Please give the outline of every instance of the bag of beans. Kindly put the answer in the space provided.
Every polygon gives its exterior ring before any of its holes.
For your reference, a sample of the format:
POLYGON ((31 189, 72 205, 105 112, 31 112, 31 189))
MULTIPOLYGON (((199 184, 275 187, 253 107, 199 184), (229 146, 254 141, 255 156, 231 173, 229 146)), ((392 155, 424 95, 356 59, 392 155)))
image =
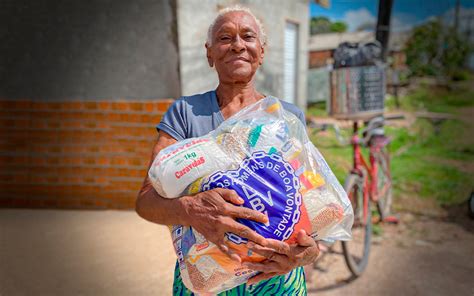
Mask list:
MULTIPOLYGON (((220 187, 234 190, 244 201, 243 206, 266 214, 270 220, 266 225, 240 218, 238 222, 248 226, 264 237, 280 240, 291 244, 295 242, 298 231, 303 229, 315 239, 328 241, 347 240, 351 238, 350 230, 353 222, 353 214, 351 205, 346 194, 324 159, 308 138, 305 127, 297 117, 284 109, 277 98, 267 97, 245 108, 224 122, 215 130, 205 136, 181 141, 164 149, 158 154, 149 171, 149 176, 155 189, 161 195, 167 198, 176 198, 183 195, 188 195, 220 187)), ((244 283, 257 273, 231 260, 214 245, 191 227, 176 225, 172 227, 172 238, 184 284, 191 290, 197 293, 218 293, 244 283)), ((227 233, 226 240, 228 247, 240 255, 243 261, 259 262, 265 259, 261 256, 249 253, 246 247, 246 240, 233 233, 227 233)))

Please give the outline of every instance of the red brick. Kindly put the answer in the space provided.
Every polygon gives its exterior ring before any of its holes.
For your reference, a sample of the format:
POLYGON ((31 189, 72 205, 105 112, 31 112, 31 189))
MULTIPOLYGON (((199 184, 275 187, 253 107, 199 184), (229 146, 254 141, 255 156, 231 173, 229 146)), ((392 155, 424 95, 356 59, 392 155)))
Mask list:
POLYGON ((106 157, 100 157, 96 159, 96 163, 99 165, 109 165, 110 163, 110 159, 106 157))
POLYGON ((0 157, 4 173, 10 172, 2 180, 12 184, 1 184, 1 196, 8 194, 12 196, 36 196, 35 201, 24 201, 21 206, 36 207, 95 208, 99 207, 128 208, 133 207, 137 193, 145 176, 151 150, 156 139, 155 125, 162 119, 160 113, 169 106, 169 101, 132 102, 120 101, 113 102, 106 101, 102 102, 39 102, 29 103, 24 106, 0 102, 2 108, 11 107, 13 111, 0 110, 0 133, 9 141, 0 144, 0 151, 25 152, 24 156, 0 157), (146 123, 150 126, 132 126, 110 127, 110 122, 137 123, 146 123), (130 177, 131 181, 118 182, 113 185, 109 184, 109 177, 130 177), (35 112, 21 111, 29 104, 35 112), (25 130, 9 130, 10 125, 20 127, 25 130), (113 112, 89 112, 96 110, 110 110, 113 112), (9 119, 12 115, 21 117, 18 119, 9 119), (127 166, 134 167, 138 166, 144 169, 127 168, 127 166), (131 113, 120 113, 130 109, 131 113), (110 165, 117 167, 95 167, 110 165), (28 156, 30 152, 35 152, 33 156, 28 156), (143 111, 151 113, 143 115, 143 111), (85 112, 78 112, 81 108, 85 112))
POLYGON ((101 110, 109 110, 111 107, 111 102, 105 101, 102 101, 98 102, 98 108, 101 110))
POLYGON ((16 207, 19 207, 24 208, 29 206, 29 204, 30 204, 28 199, 23 198, 19 198, 17 199, 13 199, 13 201, 12 205, 16 207))
POLYGON ((62 163, 62 159, 59 157, 50 157, 46 158, 46 163, 50 165, 58 165, 62 163))
POLYGON ((29 130, 28 133, 27 138, 30 140, 42 140, 42 142, 47 142, 52 143, 56 141, 54 140, 57 140, 59 135, 58 131, 38 130, 29 130))
POLYGON ((14 175, 1 175, 1 179, 0 184, 5 183, 13 183, 14 181, 14 175))
POLYGON ((15 122, 15 120, 13 119, 1 119, 0 122, 0 126, 5 128, 9 128, 13 126, 14 126, 15 122))
POLYGON ((115 110, 124 111, 128 111, 129 109, 128 102, 116 101, 114 102, 112 102, 112 109, 115 110))
POLYGON ((57 114, 51 114, 52 119, 53 118, 56 118, 62 120, 81 120, 82 118, 82 113, 78 112, 74 112, 64 111, 57 114))
POLYGON ((142 117, 142 115, 140 114, 130 114, 129 117, 130 121, 134 123, 141 123, 142 117))
POLYGON ((29 128, 30 124, 30 120, 28 119, 0 119, 0 127, 3 128, 11 129, 12 127, 16 128, 20 128, 25 129, 29 128))
POLYGON ((144 109, 146 112, 150 112, 150 113, 154 112, 156 108, 155 109, 155 104, 157 103, 151 102, 145 102, 144 105, 144 109))
POLYGON ((88 177, 84 177, 83 180, 85 183, 95 183, 95 178, 92 176, 86 176, 88 177))
POLYGON ((5 118, 18 117, 23 117, 27 118, 30 116, 30 112, 26 111, 22 111, 11 109, 4 108, 0 107, 0 118, 7 119, 5 118))
POLYGON ((80 200, 75 198, 60 198, 62 199, 58 199, 58 206, 62 208, 81 208, 80 204, 80 200))
POLYGON ((83 158, 79 156, 64 156, 61 158, 60 165, 64 166, 65 165, 74 166, 78 166, 83 164, 83 158))
POLYGON ((60 110, 61 108, 61 102, 50 102, 45 104, 47 104, 47 109, 52 110, 60 110))
POLYGON ((44 166, 46 163, 46 159, 43 157, 32 157, 29 164, 31 166, 44 166))
POLYGON ((82 206, 89 207, 93 207, 95 204, 93 200, 89 199, 81 199, 80 201, 80 205, 82 206))
POLYGON ((49 128, 56 129, 61 127, 61 122, 57 121, 48 121, 47 123, 47 127, 49 128))
POLYGON ((71 110, 78 111, 83 109, 83 103, 80 101, 67 101, 62 103, 61 106, 63 110, 71 110))
POLYGON ((95 122, 85 122, 84 125, 84 127, 89 128, 95 128, 97 127, 97 123, 95 122))
POLYGON ((100 151, 100 147, 98 146, 88 146, 90 147, 86 147, 84 150, 88 152, 96 153, 100 151))
POLYGON ((162 102, 158 102, 157 105, 157 109, 158 111, 163 113, 167 111, 172 102, 170 101, 164 101, 162 102))
POLYGON ((114 165, 123 166, 127 165, 127 162, 125 158, 115 158, 111 159, 111 165, 114 165))
POLYGON ((31 121, 31 128, 40 129, 44 129, 48 128, 48 124, 46 120, 33 120, 35 121, 31 121))
POLYGON ((98 105, 97 102, 85 101, 87 102, 83 102, 83 105, 85 109, 90 110, 94 110, 98 109, 98 105))
POLYGON ((100 200, 96 198, 95 200, 94 198, 94 205, 99 208, 107 208, 107 204, 104 200, 100 200))
POLYGON ((121 119, 121 114, 117 113, 111 113, 107 114, 107 117, 108 121, 112 121, 113 122, 122 120, 121 119))
POLYGON ((109 129, 110 127, 108 123, 99 121, 96 121, 96 127, 102 129, 109 129))
POLYGON ((64 120, 61 122, 61 126, 64 128, 73 128, 78 129, 82 128, 83 124, 83 122, 78 120, 64 120))
POLYGON ((143 111, 144 109, 143 103, 139 102, 130 102, 129 105, 130 110, 135 111, 143 111))
POLYGON ((62 147, 60 146, 51 146, 50 148, 49 146, 48 152, 51 153, 61 153, 62 151, 62 147))
POLYGON ((136 158, 132 158, 128 159, 128 164, 134 166, 146 166, 148 163, 148 159, 136 158))
POLYGON ((328 50, 324 51, 318 51, 310 52, 309 59, 309 67, 312 68, 317 67, 326 66, 326 61, 332 56, 332 52, 331 50, 328 50))
POLYGON ((1 100, 0 101, 0 110, 5 111, 10 111, 15 109, 15 105, 13 101, 1 100))
POLYGON ((100 184, 106 185, 108 183, 108 179, 107 177, 99 176, 96 175, 95 182, 95 183, 100 184))
POLYGON ((30 109, 31 107, 31 101, 25 100, 0 100, 0 109, 10 110, 21 109, 30 109))
POLYGON ((92 157, 85 157, 82 162, 84 163, 82 164, 91 165, 95 165, 96 163, 96 159, 92 157))
POLYGON ((48 176, 45 178, 46 183, 53 184, 55 184, 59 182, 65 178, 62 175, 61 178, 58 176, 48 176))
POLYGON ((25 155, 22 155, 18 156, 0 156, 0 163, 3 163, 13 165, 29 165, 29 157, 25 155))
POLYGON ((43 205, 46 207, 53 208, 57 207, 58 203, 58 201, 53 199, 46 199, 45 201, 44 199, 43 205))
POLYGON ((28 207, 34 207, 32 208, 43 207, 44 205, 44 200, 42 199, 30 199, 29 202, 28 207))

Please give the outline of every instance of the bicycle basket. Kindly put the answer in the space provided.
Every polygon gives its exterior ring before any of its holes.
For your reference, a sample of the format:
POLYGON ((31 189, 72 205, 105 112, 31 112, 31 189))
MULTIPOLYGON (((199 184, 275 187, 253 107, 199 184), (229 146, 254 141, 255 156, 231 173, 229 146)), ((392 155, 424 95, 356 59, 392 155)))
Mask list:
POLYGON ((328 105, 328 113, 332 116, 343 119, 363 119, 383 114, 384 107, 385 85, 385 68, 378 66, 363 66, 359 67, 353 67, 341 68, 333 70, 330 75, 331 79, 331 90, 330 101, 328 105))

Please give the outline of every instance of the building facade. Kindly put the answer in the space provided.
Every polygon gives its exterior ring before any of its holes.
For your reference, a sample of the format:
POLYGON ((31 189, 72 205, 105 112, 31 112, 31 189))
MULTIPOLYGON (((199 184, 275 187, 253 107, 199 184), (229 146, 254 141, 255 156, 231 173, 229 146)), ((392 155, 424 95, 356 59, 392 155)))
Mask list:
POLYGON ((306 88, 307 82, 306 78, 308 65, 307 51, 309 30, 309 1, 300 0, 294 1, 276 0, 272 1, 264 0, 249 1, 199 0, 178 0, 177 10, 178 14, 178 31, 181 89, 183 95, 188 95, 205 92, 216 88, 218 81, 215 70, 208 66, 204 44, 207 38, 208 26, 220 9, 237 4, 250 8, 263 25, 267 36, 267 43, 264 62, 256 75, 256 86, 262 92, 292 102, 304 109, 306 105, 306 88))
POLYGON ((249 7, 262 21, 266 28, 269 41, 264 64, 257 75, 257 86, 264 93, 293 101, 301 107, 305 106, 306 88, 308 17, 308 1, 228 1, 166 0, 158 1, 136 0, 132 1, 94 0, 85 2, 47 0, 41 1, 7 0, 0 3, 0 128, 2 136, 0 140, 0 206, 7 207, 112 208, 133 208, 138 191, 145 177, 153 146, 157 136, 156 125, 173 100, 181 96, 207 91, 217 86, 217 75, 207 64, 204 46, 208 26, 219 9, 229 5, 240 4, 249 7))

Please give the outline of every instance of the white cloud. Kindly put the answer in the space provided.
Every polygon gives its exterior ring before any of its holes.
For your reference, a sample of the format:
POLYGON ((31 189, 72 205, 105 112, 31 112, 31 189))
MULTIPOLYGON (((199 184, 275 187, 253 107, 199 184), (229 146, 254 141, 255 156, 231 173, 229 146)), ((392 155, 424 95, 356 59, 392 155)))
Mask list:
POLYGON ((390 23, 391 31, 397 32, 410 30, 414 26, 424 21, 418 20, 416 16, 414 14, 404 13, 398 13, 394 15, 393 15, 390 23))
MULTIPOLYGON (((445 25, 454 25, 454 7, 439 16, 433 15, 428 16, 423 19, 418 19, 414 14, 402 13, 398 13, 392 16, 391 25, 391 30, 395 32, 406 31, 411 29, 416 26, 441 17, 445 25)), ((469 26, 474 26, 474 20, 471 24, 471 19, 474 19, 474 9, 472 9, 461 7, 459 14, 459 30, 462 32, 469 30, 469 26)), ((474 31, 474 27, 471 27, 471 31, 474 31)))
POLYGON ((377 19, 375 16, 370 13, 370 11, 365 8, 361 8, 357 10, 350 10, 345 13, 343 18, 344 22, 348 25, 348 31, 355 31, 360 25, 368 23, 376 23, 377 19))
MULTIPOLYGON (((459 14, 458 23, 459 21, 459 31, 462 32, 474 32, 474 8, 470 8, 460 7, 459 14)), ((450 26, 454 25, 455 15, 455 8, 452 8, 442 15, 442 18, 445 25, 450 25, 450 26)))

